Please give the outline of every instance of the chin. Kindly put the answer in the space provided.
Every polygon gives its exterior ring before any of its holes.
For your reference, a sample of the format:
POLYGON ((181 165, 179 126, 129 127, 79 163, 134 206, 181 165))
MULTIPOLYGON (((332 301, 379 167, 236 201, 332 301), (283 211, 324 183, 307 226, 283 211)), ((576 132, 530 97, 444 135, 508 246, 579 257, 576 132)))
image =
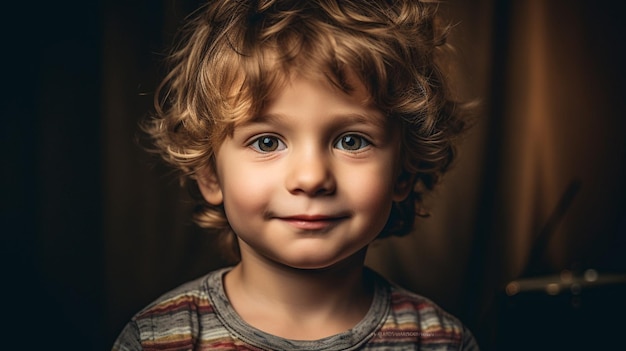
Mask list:
POLYGON ((299 260, 297 261, 279 261, 279 263, 290 268, 300 270, 323 270, 332 267, 337 263, 334 261, 330 262, 326 261, 312 260, 303 261, 299 260))
POLYGON ((295 266, 292 266, 292 268, 300 270, 315 271, 320 271, 328 269, 333 267, 335 265, 331 264, 317 264, 311 263, 313 264, 303 264, 295 266))
MULTIPOLYGON (((309 259, 302 259, 302 255, 298 259, 288 260, 284 260, 278 261, 282 264, 291 268, 301 270, 308 270, 312 271, 319 270, 324 270, 339 266, 343 263, 347 263, 352 256, 345 257, 339 258, 335 257, 331 258, 325 257, 309 257, 309 259)), ((354 262, 357 263, 356 259, 354 262)))

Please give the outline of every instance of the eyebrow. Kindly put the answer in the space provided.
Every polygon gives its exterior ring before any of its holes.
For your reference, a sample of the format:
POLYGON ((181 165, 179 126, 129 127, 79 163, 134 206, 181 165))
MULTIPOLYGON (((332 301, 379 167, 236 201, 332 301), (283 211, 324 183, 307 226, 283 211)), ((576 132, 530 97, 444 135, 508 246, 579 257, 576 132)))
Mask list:
MULTIPOLYGON (((368 113, 367 114, 361 113, 348 113, 346 114, 340 114, 332 115, 334 122, 335 120, 338 128, 345 125, 361 123, 373 125, 380 128, 387 128, 387 120, 382 113, 378 114, 368 113)), ((263 113, 255 116, 243 122, 242 125, 257 123, 273 123, 271 122, 281 123, 281 121, 293 117, 289 115, 277 113, 263 113)))

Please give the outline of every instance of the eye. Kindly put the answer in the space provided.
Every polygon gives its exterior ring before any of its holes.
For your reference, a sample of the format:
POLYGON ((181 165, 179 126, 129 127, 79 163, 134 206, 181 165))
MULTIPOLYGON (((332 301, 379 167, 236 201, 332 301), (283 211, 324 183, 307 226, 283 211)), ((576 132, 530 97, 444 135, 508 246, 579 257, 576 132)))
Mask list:
POLYGON ((273 136, 266 135, 257 138, 250 145, 254 150, 263 153, 267 153, 277 151, 284 150, 286 147, 282 141, 278 138, 273 136))
POLYGON ((363 137, 359 135, 353 134, 345 134, 338 139, 334 146, 336 148, 340 150, 351 151, 357 151, 371 144, 368 140, 363 137))

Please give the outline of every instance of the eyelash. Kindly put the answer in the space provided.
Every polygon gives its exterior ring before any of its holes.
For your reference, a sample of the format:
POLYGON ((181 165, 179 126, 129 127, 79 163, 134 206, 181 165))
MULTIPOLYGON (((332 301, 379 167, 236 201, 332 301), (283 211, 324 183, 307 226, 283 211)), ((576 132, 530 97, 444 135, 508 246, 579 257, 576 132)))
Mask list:
POLYGON ((334 147, 338 149, 343 151, 354 152, 358 152, 372 143, 366 138, 360 135, 356 134, 345 134, 338 138, 334 145, 334 147), (356 149, 346 149, 342 143, 343 142, 350 142, 350 140, 355 140, 358 144, 356 149), (341 147, 338 146, 341 145, 341 147))
POLYGON ((249 145, 252 149, 260 153, 267 153, 284 150, 287 146, 278 137, 270 135, 263 135, 254 139, 249 145), (276 149, 268 150, 263 150, 262 142, 271 142, 276 144, 276 149))
MULTIPOLYGON (((339 150, 355 153, 372 144, 370 140, 358 134, 350 133, 341 135, 334 143, 333 147, 339 150), (356 149, 352 149, 343 144, 344 142, 346 143, 357 142, 356 149)), ((260 153, 268 153, 285 150, 286 146, 278 137, 271 135, 263 135, 254 139, 248 146, 260 153), (269 143, 271 144, 267 150, 263 148, 267 148, 269 143)))

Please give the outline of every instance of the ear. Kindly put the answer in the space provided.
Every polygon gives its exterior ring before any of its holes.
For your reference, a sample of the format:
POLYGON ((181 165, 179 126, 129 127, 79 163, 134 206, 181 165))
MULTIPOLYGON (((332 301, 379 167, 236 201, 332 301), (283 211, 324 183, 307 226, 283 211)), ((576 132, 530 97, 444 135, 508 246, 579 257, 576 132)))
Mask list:
POLYGON ((197 181, 200 191, 204 198, 207 202, 213 205, 220 205, 223 201, 223 194, 216 173, 209 167, 204 167, 197 171, 197 181))
POLYGON ((394 186, 393 201, 398 202, 405 200, 413 189, 414 184, 415 176, 414 174, 410 174, 404 171, 403 170, 397 178, 394 186))

